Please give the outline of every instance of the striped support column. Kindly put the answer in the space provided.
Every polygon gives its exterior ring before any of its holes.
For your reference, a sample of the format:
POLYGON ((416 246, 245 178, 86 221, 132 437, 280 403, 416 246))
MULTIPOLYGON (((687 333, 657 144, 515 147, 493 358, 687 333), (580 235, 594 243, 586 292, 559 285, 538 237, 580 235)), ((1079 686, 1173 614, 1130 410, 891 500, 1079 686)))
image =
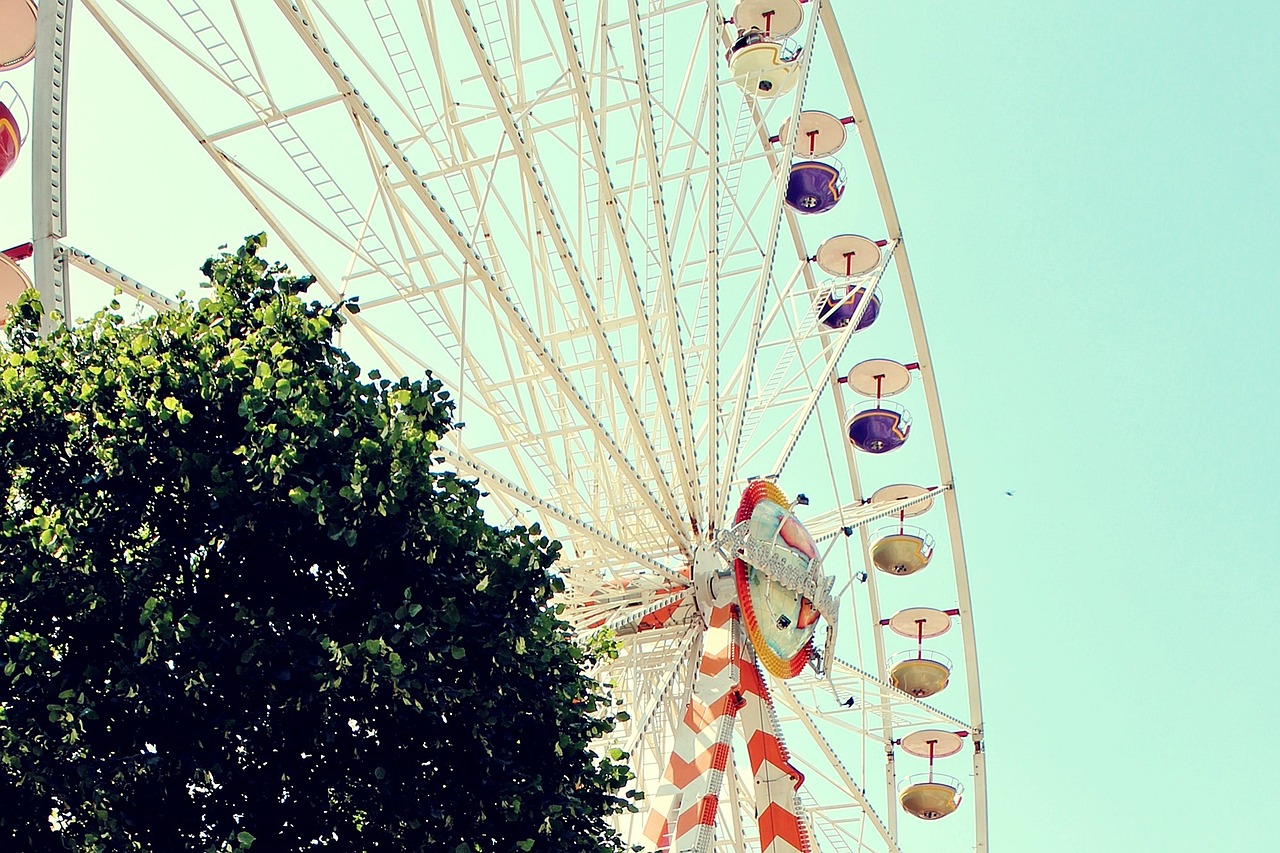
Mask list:
POLYGON ((675 733, 674 747, 646 825, 645 834, 658 850, 676 853, 707 853, 712 846, 719 794, 729 760, 733 723, 742 701, 738 688, 738 668, 741 631, 736 605, 728 604, 712 610, 708 629, 704 633, 704 648, 693 686, 692 696, 682 721, 675 733))
POLYGON ((755 801, 761 848, 761 853, 810 853, 811 847, 807 831, 799 816, 798 790, 803 781, 803 774, 790 763, 788 752, 778 732, 777 721, 767 687, 755 662, 744 655, 739 664, 740 689, 744 704, 739 716, 755 781, 755 801))

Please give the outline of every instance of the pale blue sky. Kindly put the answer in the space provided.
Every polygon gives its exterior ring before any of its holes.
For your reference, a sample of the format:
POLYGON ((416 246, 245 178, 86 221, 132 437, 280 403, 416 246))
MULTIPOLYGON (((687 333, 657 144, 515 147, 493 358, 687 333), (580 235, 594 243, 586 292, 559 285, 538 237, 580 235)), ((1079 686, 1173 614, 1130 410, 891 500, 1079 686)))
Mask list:
POLYGON ((1272 715, 1280 695, 1270 674, 1278 651, 1275 524, 1277 319, 1275 244, 1280 170, 1274 153, 1280 85, 1275 43, 1280 15, 1272 4, 890 3, 876 13, 877 29, 851 34, 862 83, 909 241, 939 378, 966 529, 987 721, 993 850, 1195 851, 1256 848, 1280 750, 1272 715))
MULTIPOLYGON (((966 537, 987 723, 991 837, 995 851, 1186 851, 1257 848, 1280 747, 1272 720, 1280 695, 1271 675, 1280 646, 1274 531, 1276 460, 1277 274, 1272 252, 1280 178, 1274 147, 1280 132, 1280 65, 1274 48, 1280 13, 1273 4, 904 2, 870 9, 838 0, 851 48, 910 247, 947 420, 966 537)), ((192 269, 192 247, 144 240, 158 225, 114 214, 118 202, 82 178, 112 168, 111 149, 95 141, 95 117, 117 112, 171 159, 146 180, 211 180, 217 171, 175 123, 154 123, 130 100, 73 103, 73 242, 132 272, 163 256, 173 269, 192 269)), ((10 180, 0 190, 0 245, 25 240, 26 216, 10 180)), ((195 248, 197 254, 260 226, 247 205, 222 199, 213 218, 246 223, 195 248)), ((83 26, 76 32, 88 52, 103 39, 83 26)), ((121 58, 103 53, 104 73, 124 73, 121 58)))

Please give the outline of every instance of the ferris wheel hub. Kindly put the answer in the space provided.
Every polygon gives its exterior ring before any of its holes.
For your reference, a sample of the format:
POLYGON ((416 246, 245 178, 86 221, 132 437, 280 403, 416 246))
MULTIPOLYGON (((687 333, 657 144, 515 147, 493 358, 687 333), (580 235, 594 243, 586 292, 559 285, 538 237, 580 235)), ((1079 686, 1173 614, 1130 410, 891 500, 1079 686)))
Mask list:
POLYGON ((717 544, 713 542, 706 542, 697 546, 693 558, 692 576, 695 601, 704 623, 709 622, 711 612, 715 609, 736 601, 737 595, 731 564, 723 557, 717 544))

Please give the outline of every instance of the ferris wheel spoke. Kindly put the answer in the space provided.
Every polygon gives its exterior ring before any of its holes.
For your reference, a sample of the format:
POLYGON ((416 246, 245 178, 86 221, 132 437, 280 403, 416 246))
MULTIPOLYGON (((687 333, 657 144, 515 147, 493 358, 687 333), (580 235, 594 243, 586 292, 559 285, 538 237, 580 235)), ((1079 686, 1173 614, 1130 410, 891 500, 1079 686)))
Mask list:
MULTIPOLYGON (((757 351, 758 320, 766 304, 783 214, 784 172, 771 167, 770 178, 753 191, 742 180, 746 165, 761 156, 773 167, 772 152, 754 153, 752 142, 769 137, 761 129, 766 114, 751 97, 744 100, 721 148, 718 132, 707 134, 708 164, 716 164, 707 175, 705 193, 699 201, 697 214, 706 218, 707 247, 704 266, 696 262, 697 243, 691 239, 681 270, 701 274, 692 284, 694 315, 689 327, 688 344, 695 353, 702 347, 707 354, 693 380, 693 396, 707 400, 705 440, 707 480, 711 485, 707 510, 712 519, 724 516, 730 484, 738 475, 737 454, 745 405, 727 409, 729 398, 745 398, 753 371, 749 367, 757 351), (718 369, 724 349, 743 354, 748 369, 740 371, 737 391, 725 385, 718 369), (742 302, 730 323, 721 323, 721 294, 753 294, 742 302), (699 319, 705 314, 707 325, 705 336, 701 335, 699 319)), ((722 112, 718 74, 720 50, 729 46, 724 27, 712 19, 708 23, 707 127, 716 127, 722 112)), ((810 51, 805 52, 798 75, 800 89, 788 103, 792 122, 799 111, 810 51)), ((812 46, 817 20, 814 15, 805 37, 806 45, 812 46)), ((681 210, 678 205, 674 215, 679 228, 681 210)))
POLYGON ((500 490, 524 503, 533 506, 574 530, 575 534, 589 538, 591 542, 627 561, 638 565, 665 578, 671 583, 682 587, 687 585, 687 579, 583 520, 572 516, 522 488, 507 478, 490 469, 468 456, 443 446, 438 451, 447 461, 479 477, 491 488, 500 490))
MULTIPOLYGON (((659 490, 668 516, 677 519, 680 513, 670 492, 666 487, 671 478, 659 461, 657 451, 649 436, 640 411, 628 385, 616 352, 606 336, 602 320, 592 299, 556 208, 537 162, 537 156, 517 126, 509 108, 498 110, 508 144, 522 155, 517 158, 523 182, 533 200, 536 215, 560 262, 559 281, 567 279, 568 289, 579 310, 577 315, 587 328, 593 353, 603 366, 610 394, 619 407, 637 453, 659 490)), ((485 71, 496 67, 478 38, 478 29, 469 25, 470 14, 459 0, 454 0, 454 9, 467 36, 469 45, 495 104, 502 106, 509 100, 496 73, 485 71)), ((580 83, 581 74, 570 74, 573 79, 580 83)), ((665 400, 661 400, 658 409, 666 409, 665 400)), ((669 416, 666 421, 674 429, 669 416)))
POLYGON ((902 511, 934 500, 939 490, 949 488, 940 486, 938 490, 928 491, 916 496, 904 498, 883 503, 868 504, 858 500, 853 503, 840 506, 826 513, 810 517, 806 522, 806 526, 816 542, 820 544, 841 535, 848 535, 848 531, 862 528, 876 521, 896 517, 902 511))
MULTIPOLYGON (((641 198, 647 203, 643 218, 646 226, 644 236, 647 250, 656 255, 646 282, 646 289, 657 315, 665 318, 665 328, 655 327, 653 339, 658 349, 654 359, 661 365, 670 365, 668 371, 676 399, 674 408, 679 414, 678 434, 686 439, 678 443, 682 479, 688 488, 696 487, 696 445, 689 439, 693 434, 692 411, 684 381, 686 374, 685 353, 680 344, 680 310, 672 274, 672 247, 662 183, 658 149, 660 130, 655 119, 654 102, 660 101, 664 84, 662 62, 655 66, 647 60, 646 54, 665 56, 665 22, 663 14, 651 14, 646 19, 648 43, 643 40, 640 22, 640 0, 631 0, 625 4, 638 91, 638 140, 642 148, 640 169, 647 195, 641 198)), ((690 495, 685 503, 691 512, 698 502, 690 495)))
POLYGON ((797 701, 786 681, 778 683, 778 691, 785 705, 794 711, 810 737, 836 774, 841 787, 841 794, 852 798, 862 809, 866 819, 870 822, 885 844, 889 853, 901 853, 893 834, 868 800, 857 782, 839 759, 830 743, 819 729, 811 713, 797 701))
MULTIPOLYGON (((664 739, 673 731, 679 711, 683 710, 681 703, 686 675, 696 664, 700 646, 696 641, 702 632, 695 619, 674 629, 674 636, 668 640, 645 640, 647 647, 640 645, 640 636, 627 652, 630 662, 614 673, 614 687, 628 696, 631 709, 630 719, 620 726, 620 745, 625 752, 632 752, 640 747, 642 739, 656 737, 658 728, 665 727, 670 730, 662 733, 664 739), (634 666, 636 656, 642 656, 646 662, 643 666, 634 666)), ((660 746, 657 755, 665 759, 665 751, 660 746)))
POLYGON ((719 224, 721 203, 718 165, 720 161, 718 124, 721 107, 720 88, 717 81, 719 64, 717 53, 718 38, 723 25, 715 11, 715 3, 708 3, 707 36, 709 42, 706 54, 709 61, 707 103, 706 111, 709 116, 707 154, 711 171, 708 176, 708 204, 705 212, 707 249, 704 278, 707 296, 707 340, 710 350, 706 372, 708 377, 704 419, 709 425, 706 458, 707 475, 703 481, 707 490, 704 512, 710 526, 719 521, 716 511, 720 504, 719 486, 720 480, 722 422, 719 409, 720 375, 720 348, 721 244, 719 224))
MULTIPOLYGON (((695 486, 690 475, 691 471, 676 424, 658 356, 654 326, 644 299, 644 288, 640 280, 626 235, 623 214, 610 174, 598 123, 593 117, 595 113, 594 105, 587 89, 587 79, 578 47, 569 28, 570 17, 563 0, 557 0, 555 16, 562 42, 561 47, 569 63, 569 76, 581 121, 580 135, 589 143, 594 171, 598 177, 600 193, 596 203, 607 226, 618 258, 636 320, 641 359, 650 373, 649 379, 654 393, 654 406, 646 414, 657 417, 664 428, 667 444, 679 463, 679 470, 668 472, 668 476, 678 476, 686 508, 695 506, 695 486)), ((642 135, 644 128, 636 128, 642 135)))
MULTIPOLYGON (((380 252, 381 258, 377 260, 364 249, 370 241, 369 213, 363 213, 357 219, 348 219, 345 223, 354 234, 352 243, 309 214, 302 205, 261 178, 232 155, 212 146, 211 152, 226 171, 228 163, 252 179, 278 202, 320 230, 334 242, 347 247, 353 259, 361 258, 371 270, 380 270, 399 288, 403 271, 411 265, 405 256, 412 256, 430 278, 430 269, 424 261, 442 254, 441 247, 433 242, 429 250, 423 248, 415 238, 415 234, 429 234, 425 226, 407 209, 403 199, 388 194, 386 182, 378 179, 374 199, 381 201, 386 214, 384 227, 392 233, 388 241, 397 247, 400 263, 389 264, 393 269, 387 269, 388 252, 380 252), (406 249, 405 242, 414 244, 412 250, 406 249)), ((420 300, 411 303, 436 340, 451 341, 446 347, 450 360, 464 367, 464 374, 472 375, 486 397, 487 408, 512 414, 516 411, 508 404, 495 403, 494 383, 487 383, 480 365, 459 345, 464 337, 456 321, 448 315, 448 305, 443 302, 433 312, 430 300, 420 300)), ((265 215, 278 233, 288 233, 283 225, 258 195, 250 190, 236 175, 231 175, 247 198, 265 215)), ((372 145, 357 123, 357 133, 363 135, 362 144, 366 158, 370 163, 370 173, 381 178, 381 169, 375 168, 370 155, 372 145)), ((243 126, 231 133, 203 134, 196 132, 197 138, 215 137, 228 140, 237 135, 246 133, 249 126, 243 126)), ((291 154, 295 160, 309 151, 291 134, 284 140, 295 143, 291 154)), ((370 339, 374 347, 390 365, 396 363, 380 341, 370 339)), ((241 83, 242 94, 252 95, 265 88, 259 85, 241 83)), ((573 503, 564 487, 553 484, 564 504, 572 507, 573 503)), ((536 454, 537 441, 521 447, 523 455, 536 454)), ((355 322, 358 329, 369 329, 365 319, 357 318, 355 322)), ((298 250, 297 241, 286 237, 286 242, 298 250)), ((541 445, 546 446, 548 430, 544 430, 541 445)), ((215 46, 226 42, 205 37, 215 46)), ((542 467, 545 472, 547 466, 547 455, 544 451, 542 467)), ((579 455, 585 460, 593 455, 585 451, 579 455)), ((347 202, 345 209, 354 210, 356 205, 347 202)), ((539 482, 525 475, 525 483, 539 482)), ((441 365, 436 361, 430 365, 438 370, 441 365)), ((311 269, 321 269, 320 265, 311 263, 311 269)), ((273 142, 282 143, 277 133, 273 142)), ((353 280, 349 269, 347 281, 353 280)), ((380 337, 394 337, 384 332, 380 337)), ((516 459, 517 471, 522 464, 516 459)), ((439 289, 436 294, 443 294, 445 289, 439 289)), ((148 73, 155 83, 155 74, 148 73)))
MULTIPOLYGON (((733 194, 735 210, 742 223, 741 235, 765 234, 766 242, 758 248, 764 261, 752 290, 756 300, 746 330, 745 359, 726 385, 725 414, 730 420, 727 447, 729 462, 722 478, 720 516, 725 513, 730 481, 743 476, 739 464, 740 455, 760 413, 771 405, 769 400, 749 401, 753 387, 759 387, 755 369, 764 332, 769 326, 765 319, 765 307, 773 295, 775 305, 781 306, 801 275, 810 284, 811 275, 806 262, 807 256, 793 210, 783 203, 788 171, 782 167, 794 144, 794 139, 783 140, 784 148, 780 153, 772 148, 767 124, 769 113, 760 100, 748 98, 743 103, 739 127, 746 126, 741 142, 744 160, 751 156, 747 153, 758 145, 774 181, 758 195, 751 210, 743 210, 736 200, 740 194, 733 194), (784 221, 801 264, 776 296, 773 272, 784 221), (769 217, 765 221, 754 208, 763 206, 769 217)), ((785 122, 786 127, 796 128, 809 78, 809 66, 813 55, 819 17, 812 13, 804 39, 795 94, 785 122)), ((730 48, 731 41, 727 30, 721 34, 723 47, 730 48)), ((803 336, 790 332, 789 341, 799 341, 803 336)), ((735 164, 731 160, 727 170, 732 177, 735 164)))
MULTIPOLYGON (((808 423, 829 386, 839 362, 857 329, 857 318, 838 332, 825 331, 818 323, 814 307, 818 294, 808 283, 808 279, 793 278, 786 291, 779 294, 770 311, 760 322, 761 330, 757 343, 758 374, 752 385, 753 393, 746 394, 738 404, 745 415, 740 435, 742 465, 753 463, 765 475, 776 476, 783 472, 787 462, 805 434, 808 423), (757 461, 765 453, 775 453, 774 461, 766 466, 757 461)), ((869 290, 873 290, 884 270, 883 264, 862 282, 869 290)), ((865 310, 865 301, 858 310, 865 310)))
POLYGON ((836 698, 855 700, 852 706, 822 712, 822 718, 825 724, 877 741, 881 747, 893 738, 884 736, 883 724, 887 723, 896 728, 941 727, 973 734, 978 731, 973 725, 887 683, 837 656, 829 673, 831 681, 811 679, 788 684, 788 697, 783 706, 791 712, 783 715, 784 724, 800 720, 802 709, 812 715, 815 710, 831 705, 833 688, 836 698), (857 723, 858 715, 864 711, 870 719, 865 723, 857 723))
MULTIPOLYGON (((727 402, 730 411, 739 418, 737 439, 738 466, 741 471, 754 471, 766 476, 777 476, 781 469, 762 465, 761 453, 778 443, 778 436, 790 433, 798 436, 801 431, 790 429, 803 410, 798 404, 821 386, 833 367, 848 336, 829 338, 820 335, 810 311, 812 297, 805 287, 794 292, 779 294, 768 312, 757 324, 758 330, 754 333, 756 356, 740 365, 729 383, 738 388, 738 395, 727 402)), ((787 287, 792 288, 802 277, 795 274, 787 287)))
MULTIPOLYGON (((677 542, 687 542, 686 534, 671 513, 672 501, 664 479, 643 480, 629 457, 591 406, 586 397, 575 385, 564 366, 517 307, 509 292, 504 289, 477 253, 453 223, 439 201, 413 173, 407 159, 387 136, 376 132, 378 123, 366 102, 352 102, 349 107, 366 128, 373 132, 384 154, 401 173, 418 202, 425 207, 439 229, 449 237, 475 276, 485 287, 492 303, 496 303, 537 366, 547 374, 568 405, 594 432, 600 449, 622 476, 630 481, 636 495, 647 503, 655 521, 677 542), (661 504, 651 490, 656 483, 664 499, 661 504)), ((319 62, 335 87, 349 95, 354 95, 354 87, 342 72, 340 65, 329 54, 322 38, 303 17, 303 13, 280 0, 277 5, 319 62)))

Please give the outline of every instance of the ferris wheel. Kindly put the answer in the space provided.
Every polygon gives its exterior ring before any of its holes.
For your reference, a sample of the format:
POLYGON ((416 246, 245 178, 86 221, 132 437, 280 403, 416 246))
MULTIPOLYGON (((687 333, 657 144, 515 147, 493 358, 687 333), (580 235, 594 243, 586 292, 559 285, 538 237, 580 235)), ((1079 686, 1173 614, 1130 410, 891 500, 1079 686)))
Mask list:
MULTIPOLYGON (((442 444, 440 463, 481 481, 495 522, 537 524, 564 543, 565 613, 582 636, 611 631, 621 652, 597 671, 630 714, 601 748, 625 751, 646 799, 617 825, 630 842, 668 851, 895 851, 987 848, 983 728, 967 569, 938 394, 905 244, 841 24, 828 0, 609 0, 274 0, 77 0, 84 26, 100 26, 141 75, 122 84, 150 88, 330 297, 361 296, 345 342, 400 373, 430 369, 454 395, 458 428, 442 444)), ((0 257, 0 287, 20 287, 26 257, 48 304, 69 305, 75 266, 160 309, 169 299, 64 243, 61 203, 64 68, 72 0, 0 0, 0 72, 33 58, 31 109, 0 96, 0 175, 18 156, 27 123, 34 142, 34 239, 0 257)))

